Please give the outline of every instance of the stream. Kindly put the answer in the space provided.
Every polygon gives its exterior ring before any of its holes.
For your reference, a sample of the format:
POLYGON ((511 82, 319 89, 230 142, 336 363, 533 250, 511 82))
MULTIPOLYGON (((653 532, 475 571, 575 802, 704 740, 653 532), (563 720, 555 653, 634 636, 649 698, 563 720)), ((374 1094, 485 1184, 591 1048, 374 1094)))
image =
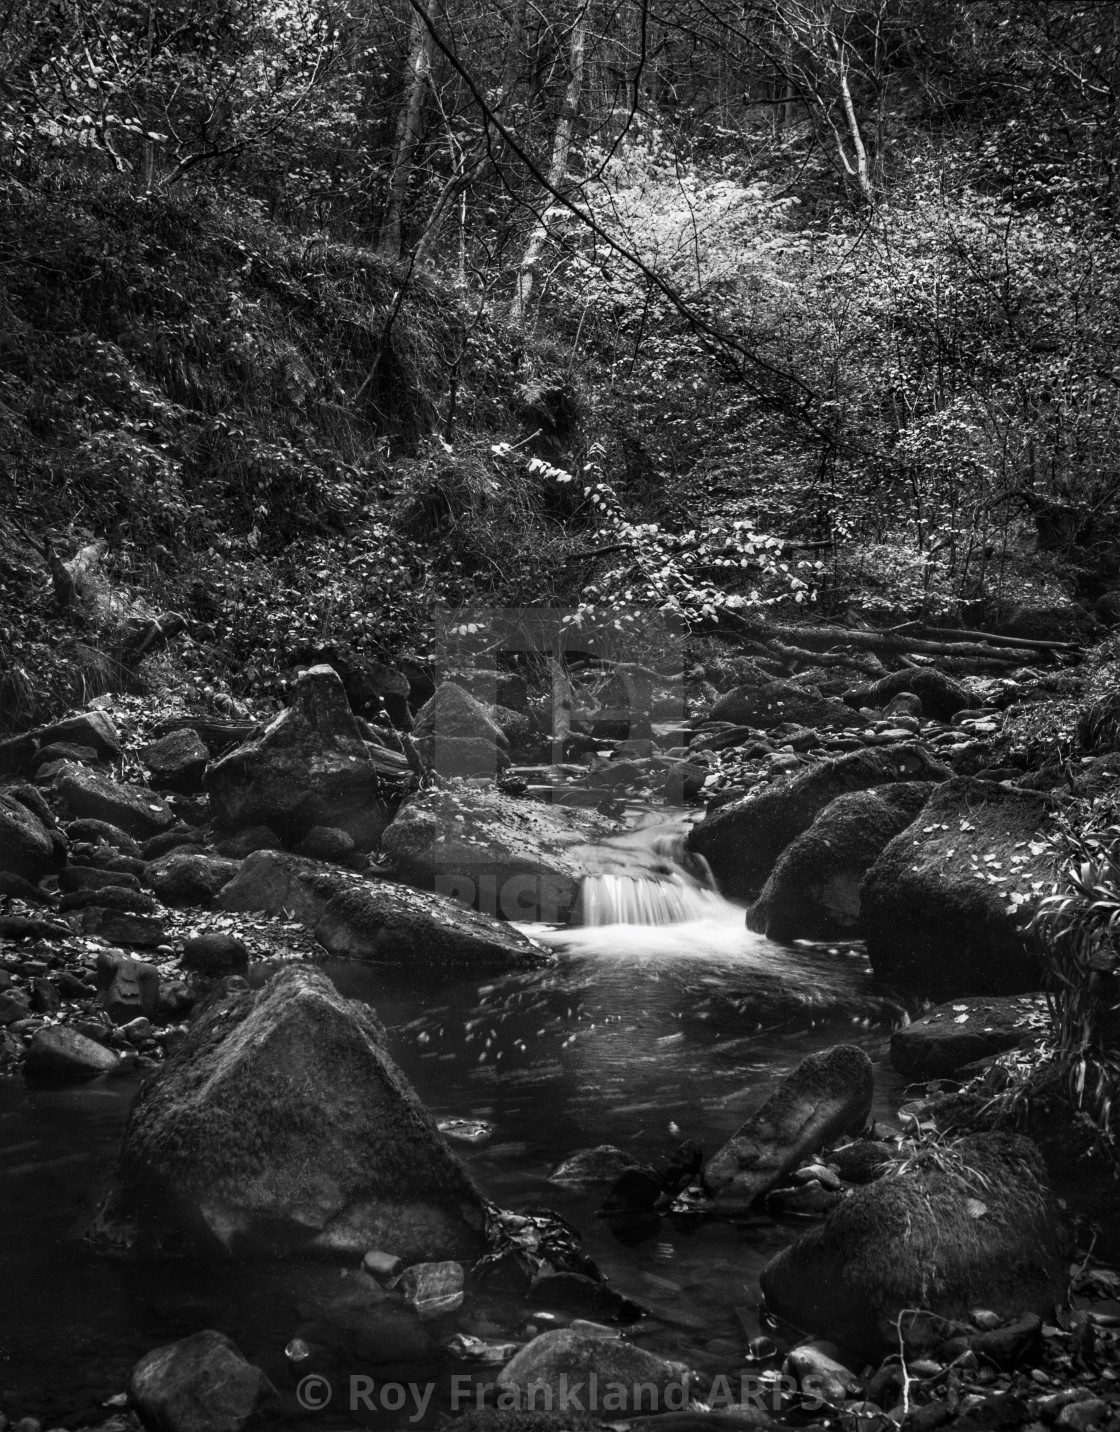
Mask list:
MULTIPOLYGON (((887 1034, 902 1012, 875 992, 862 950, 847 945, 782 947, 744 929, 743 913, 690 875, 671 875, 676 894, 625 888, 628 876, 613 868, 585 895, 584 914, 601 922, 558 930, 531 929, 558 951, 547 968, 479 979, 335 960, 323 965, 343 994, 373 1004, 389 1031, 392 1054, 435 1117, 480 1120, 494 1127, 486 1143, 454 1146, 490 1199, 514 1210, 546 1205, 574 1224, 612 1285, 651 1314, 627 1331, 640 1343, 718 1372, 739 1366, 747 1337, 758 1331, 757 1274, 766 1261, 806 1225, 758 1215, 727 1221, 674 1216, 613 1230, 595 1215, 605 1191, 550 1183, 549 1171, 575 1150, 609 1142, 654 1163, 691 1138, 710 1155, 804 1056, 840 1042, 860 1044, 876 1062, 876 1117, 892 1118, 902 1085, 885 1060, 887 1034), (666 924, 619 923, 614 917, 649 915, 648 898, 666 924)), ((304 1412, 298 1406, 283 1351, 299 1321, 297 1283, 339 1276, 338 1269, 305 1271, 282 1265, 127 1262, 94 1255, 72 1236, 113 1161, 137 1080, 125 1079, 60 1090, 37 1090, 0 1079, 0 1257, 7 1274, 0 1304, 0 1406, 35 1413, 49 1426, 78 1425, 124 1384, 142 1352, 207 1326, 227 1332, 282 1390, 284 1421, 298 1427, 432 1425, 446 1409, 447 1368, 409 1368, 409 1378, 443 1378, 422 1422, 410 1423, 411 1406, 398 1413, 304 1412)), ((447 1331, 520 1339, 557 1321, 490 1298, 448 1320, 447 1331)), ((272 972, 265 964, 252 971, 255 984, 272 972)))

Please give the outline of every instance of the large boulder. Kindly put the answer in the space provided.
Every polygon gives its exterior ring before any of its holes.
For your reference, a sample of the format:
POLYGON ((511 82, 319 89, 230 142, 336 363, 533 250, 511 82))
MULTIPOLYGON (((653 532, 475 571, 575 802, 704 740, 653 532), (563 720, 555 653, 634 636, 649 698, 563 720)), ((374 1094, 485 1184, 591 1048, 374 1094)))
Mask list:
POLYGON ((226 910, 261 911, 275 916, 287 910, 308 927, 330 953, 352 958, 453 968, 506 968, 537 964, 547 953, 508 922, 465 908, 460 902, 437 892, 418 891, 388 880, 374 881, 283 852, 259 851, 247 857, 236 877, 220 892, 219 903, 226 910))
POLYGON ((451 681, 441 683, 417 715, 413 735, 418 750, 426 762, 443 776, 492 776, 509 765, 508 739, 486 706, 462 687, 451 681))
POLYGON ((842 701, 822 695, 817 687, 786 681, 771 681, 761 685, 750 683, 737 687, 722 697, 712 709, 709 719, 765 730, 787 723, 815 729, 834 727, 862 727, 867 724, 866 719, 844 705, 842 701))
POLYGON ((874 682, 861 684, 845 692, 844 699, 852 707, 885 708, 899 693, 909 693, 919 698, 922 714, 929 719, 948 723, 958 711, 975 708, 981 704, 978 698, 972 695, 957 681, 934 668, 907 668, 887 675, 874 682))
POLYGON ((711 811, 689 832, 688 848, 706 859, 722 893, 733 898, 756 899, 783 850, 838 796, 895 782, 940 781, 950 778, 950 770, 933 759, 923 745, 901 744, 890 747, 856 751, 824 762, 789 779, 776 782, 711 811))
POLYGON ((59 869, 65 860, 66 844, 60 832, 54 827, 48 813, 44 820, 41 796, 31 788, 16 786, 0 790, 0 871, 10 873, 34 883, 59 869))
POLYGON ((414 966, 476 969, 517 967, 541 963, 548 953, 508 922, 474 910, 445 895, 412 889, 391 881, 366 881, 349 884, 331 899, 313 930, 317 941, 334 955, 414 966))
POLYGON ((63 762, 53 777, 51 785, 73 818, 103 821, 138 839, 145 839, 169 828, 174 822, 174 816, 162 797, 143 787, 117 782, 108 776, 74 762, 63 762))
POLYGON ((298 679, 291 704, 259 736, 207 767, 205 782, 215 825, 227 833, 267 825, 292 846, 315 826, 331 826, 347 831, 359 849, 372 849, 387 824, 399 794, 401 763, 390 751, 365 741, 347 702, 342 683, 333 668, 323 665, 306 670, 298 679))
POLYGON ((725 1207, 747 1208, 821 1147, 866 1122, 873 1098, 873 1072, 867 1053, 854 1046, 840 1045, 806 1058, 712 1158, 704 1170, 704 1181, 717 1203, 725 1207))
POLYGON ((809 828, 786 846, 747 918, 748 927, 777 941, 832 938, 858 932, 860 909, 860 889, 865 873, 890 841, 914 821, 935 787, 930 782, 899 782, 838 797, 820 813, 809 828))
POLYGON ((866 876, 861 893, 861 921, 875 975, 892 986, 942 999, 965 994, 1016 994, 1041 988, 1042 969, 1037 955, 1026 944, 1023 933, 1052 875, 1054 854, 1039 832, 1050 808, 1046 795, 973 778, 958 778, 938 786, 917 822, 889 843, 866 876))
POLYGON ((798 1329, 829 1339, 861 1357, 876 1358, 899 1343, 899 1318, 905 1340, 915 1346, 946 1338, 945 1319, 969 1324, 971 1312, 980 1307, 1008 1320, 1032 1312, 1048 1318, 1065 1293, 1058 1225, 1038 1151, 1028 1139, 1009 1134, 980 1134, 897 1162, 877 1181, 852 1191, 825 1219, 776 1256, 764 1268, 759 1281, 769 1310, 798 1329), (905 1315, 921 1309, 935 1318, 905 1315))
POLYGON ((242 861, 236 874, 219 892, 217 899, 220 908, 229 911, 260 912, 277 917, 287 911, 311 929, 318 922, 330 901, 339 893, 362 879, 359 875, 324 868, 318 861, 281 851, 263 849, 253 851, 242 861))
POLYGON ((129 1379, 129 1397, 146 1425, 158 1432, 240 1432, 245 1425, 278 1401, 278 1393, 262 1370, 249 1363, 228 1336, 213 1330, 203 1330, 176 1342, 151 1350, 134 1366, 129 1379))
POLYGON ((890 1059, 894 1067, 907 1078, 917 1080, 951 1076, 967 1064, 1020 1046, 1036 1037, 1046 1018, 1041 997, 1023 996, 1007 997, 968 997, 939 1005, 924 1016, 893 1032, 890 1043, 890 1059))
POLYGON ((234 990, 204 1009, 177 1052, 142 1087, 132 1108, 115 1173, 91 1229, 94 1237, 137 1251, 289 1256, 360 1255, 370 1248, 388 1249, 407 1261, 475 1256, 481 1249, 484 1211, 482 1197, 387 1052, 383 1027, 368 1007, 340 996, 324 974, 307 966, 288 966, 256 992, 234 990))
POLYGON ((500 792, 452 782, 443 788, 420 791, 405 804, 383 836, 382 848, 394 858, 400 877, 422 888, 446 894, 487 914, 507 919, 565 923, 576 906, 583 876, 594 864, 587 846, 613 832, 617 826, 594 813, 508 796, 500 792))

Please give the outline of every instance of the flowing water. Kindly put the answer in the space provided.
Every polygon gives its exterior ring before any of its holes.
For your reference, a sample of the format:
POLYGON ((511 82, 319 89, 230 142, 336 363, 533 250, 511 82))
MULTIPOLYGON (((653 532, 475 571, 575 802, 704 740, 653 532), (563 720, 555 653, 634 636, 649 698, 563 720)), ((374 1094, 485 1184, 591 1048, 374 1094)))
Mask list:
MULTIPOLYGON (((803 1056, 837 1042, 858 1042, 879 1060, 899 1010, 875 991, 859 949, 776 945, 745 929, 743 912, 707 887, 703 869, 683 870, 673 859, 679 833, 662 829, 611 843, 585 886, 581 926, 532 931, 558 952, 547 968, 488 978, 418 976, 413 970, 338 961, 324 965, 343 994, 372 1003, 389 1029, 393 1055, 435 1116, 487 1122, 494 1129, 487 1143, 458 1149, 491 1199, 513 1209, 547 1205, 574 1223, 612 1284, 652 1314, 632 1331, 637 1340, 718 1371, 737 1366, 747 1333, 757 1326, 757 1275, 764 1262, 800 1229, 759 1215, 728 1221, 670 1218, 612 1228, 595 1215, 604 1190, 563 1187, 548 1181, 551 1168, 576 1149, 610 1142, 654 1163, 690 1137, 710 1154, 803 1056)), ((338 1271, 113 1261, 95 1256, 69 1236, 112 1162, 135 1085, 127 1080, 63 1091, 30 1091, 18 1080, 0 1081, 0 1410, 35 1411, 56 1426, 61 1414, 84 1415, 124 1385, 130 1365, 147 1349, 206 1326, 225 1331, 282 1386, 286 1421, 309 1428, 349 1425, 351 1414, 300 1412, 282 1353, 300 1320, 297 1306, 311 1282, 338 1271)), ((489 1302, 447 1327, 493 1336, 526 1336, 532 1309, 489 1302)), ((897 1101, 897 1080, 879 1064, 878 1114, 888 1115, 897 1101)), ((379 1416, 382 1426, 407 1426, 412 1407, 379 1416)), ((447 1405, 445 1393, 436 1393, 425 1420, 430 1423, 447 1405)))

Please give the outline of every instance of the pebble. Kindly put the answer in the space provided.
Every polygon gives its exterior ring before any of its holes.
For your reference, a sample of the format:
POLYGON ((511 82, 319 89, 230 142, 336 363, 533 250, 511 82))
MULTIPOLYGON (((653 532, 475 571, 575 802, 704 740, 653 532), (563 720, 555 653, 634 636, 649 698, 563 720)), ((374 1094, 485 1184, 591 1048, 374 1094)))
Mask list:
POLYGON ((1069 1404, 1060 1410, 1053 1425, 1059 1429, 1068 1429, 1068 1432, 1086 1432, 1104 1422, 1110 1413, 1110 1404, 1101 1398, 1087 1398, 1087 1399, 1069 1404))
POLYGON ((403 1264, 400 1257, 381 1250, 368 1250, 363 1257, 363 1268, 379 1281, 386 1282, 395 1277, 402 1271, 403 1264))

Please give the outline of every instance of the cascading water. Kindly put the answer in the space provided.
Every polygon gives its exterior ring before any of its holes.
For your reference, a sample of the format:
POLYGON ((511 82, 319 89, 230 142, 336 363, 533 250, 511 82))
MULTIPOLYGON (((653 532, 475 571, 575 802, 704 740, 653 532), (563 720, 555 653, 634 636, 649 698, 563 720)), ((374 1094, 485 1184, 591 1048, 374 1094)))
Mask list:
POLYGON ((659 926, 694 920, 734 916, 741 924, 743 913, 719 896, 704 858, 686 854, 681 834, 670 835, 654 833, 648 843, 646 860, 635 859, 642 852, 631 837, 602 846, 598 857, 622 866, 593 872, 584 877, 579 900, 571 925, 586 927, 617 925, 659 926))
POLYGON ((685 849, 685 824, 664 822, 644 826, 580 852, 589 867, 571 923, 563 927, 531 926, 532 936, 578 963, 568 967, 595 990, 602 1010, 626 1010, 636 1001, 649 1014, 651 981, 678 989, 678 998, 688 1004, 707 983, 734 991, 757 1020, 842 1018, 863 1022, 893 1016, 896 1007, 871 990, 865 964, 820 948, 782 946, 746 928, 744 909, 720 895, 705 861, 685 849))

